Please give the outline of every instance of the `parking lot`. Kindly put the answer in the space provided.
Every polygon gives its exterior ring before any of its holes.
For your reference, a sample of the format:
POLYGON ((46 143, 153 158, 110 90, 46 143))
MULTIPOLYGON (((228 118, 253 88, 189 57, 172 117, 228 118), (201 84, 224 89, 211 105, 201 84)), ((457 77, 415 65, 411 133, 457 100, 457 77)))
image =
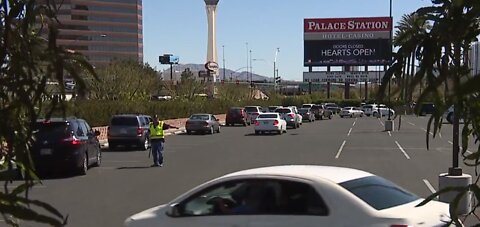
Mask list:
MULTIPOLYGON (((273 165, 306 164, 341 166, 361 169, 384 177, 423 197, 427 196, 437 189, 439 174, 447 171, 451 164, 452 155, 451 148, 451 125, 445 124, 440 135, 430 142, 430 150, 426 149, 426 139, 427 117, 403 116, 400 131, 384 132, 383 120, 371 117, 353 118, 340 118, 336 116, 331 120, 323 120, 303 124, 299 129, 288 129, 287 133, 282 135, 254 135, 253 126, 222 127, 221 133, 212 135, 190 135, 182 134, 166 137, 165 163, 164 167, 150 168, 152 163, 147 151, 124 150, 104 151, 102 167, 91 168, 86 176, 57 176, 43 180, 43 184, 35 187, 31 192, 31 197, 49 202, 69 217, 69 226, 121 226, 125 218, 133 214, 154 206, 168 202, 180 194, 203 182, 230 172, 248 168, 273 165)), ((474 176, 474 168, 462 166, 465 172, 474 176)), ((398 127, 398 119, 394 122, 398 127)))

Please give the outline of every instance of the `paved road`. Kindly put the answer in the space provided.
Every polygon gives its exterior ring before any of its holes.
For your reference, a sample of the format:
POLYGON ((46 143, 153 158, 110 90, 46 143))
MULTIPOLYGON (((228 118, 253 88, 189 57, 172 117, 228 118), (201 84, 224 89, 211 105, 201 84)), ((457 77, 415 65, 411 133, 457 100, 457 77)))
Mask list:
MULTIPOLYGON (((205 181, 233 171, 254 167, 287 164, 314 164, 352 167, 368 171, 387 178, 423 197, 437 189, 439 173, 445 172, 451 164, 451 125, 444 125, 442 136, 431 141, 430 150, 426 149, 425 141, 427 117, 403 117, 400 131, 389 133, 383 131, 383 122, 375 118, 341 119, 337 117, 332 120, 317 121, 313 123, 305 123, 300 129, 288 130, 287 134, 276 136, 265 135, 257 136, 253 135, 253 127, 223 127, 221 134, 209 135, 175 135, 167 138, 165 167, 159 168, 150 168, 151 161, 146 151, 105 151, 102 167, 90 169, 87 176, 65 177, 44 180, 42 185, 33 190, 31 196, 49 202, 69 216, 69 226, 121 226, 127 216, 153 206, 168 202, 176 196, 205 181)), ((473 169, 464 167, 465 172, 475 174, 473 169)))

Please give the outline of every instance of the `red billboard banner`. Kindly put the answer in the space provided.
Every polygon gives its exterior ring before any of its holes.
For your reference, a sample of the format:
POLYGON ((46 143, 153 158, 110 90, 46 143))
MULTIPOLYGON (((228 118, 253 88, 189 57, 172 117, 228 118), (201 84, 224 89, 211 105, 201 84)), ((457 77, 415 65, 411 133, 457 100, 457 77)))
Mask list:
POLYGON ((304 33, 321 32, 355 32, 382 31, 389 32, 392 28, 392 19, 389 17, 371 17, 369 18, 327 18, 323 19, 319 18, 310 18, 304 19, 304 33))
POLYGON ((304 66, 333 66, 356 65, 382 65, 389 64, 391 57, 391 40, 392 18, 388 17, 372 17, 368 18, 310 18, 304 19, 304 66))

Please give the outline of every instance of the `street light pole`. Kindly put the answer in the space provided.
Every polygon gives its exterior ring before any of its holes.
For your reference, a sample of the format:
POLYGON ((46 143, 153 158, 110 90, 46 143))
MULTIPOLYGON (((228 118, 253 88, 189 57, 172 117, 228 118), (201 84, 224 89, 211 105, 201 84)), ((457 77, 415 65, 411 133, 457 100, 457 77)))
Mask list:
POLYGON ((249 75, 249 61, 250 63, 249 58, 249 51, 248 42, 246 42, 246 51, 247 63, 247 67, 246 65, 247 70, 246 81, 248 81, 249 75))
POLYGON ((252 50, 249 50, 250 58, 250 84, 252 83, 253 79, 253 73, 252 58, 252 50))
POLYGON ((226 79, 226 75, 225 60, 225 54, 224 47, 226 46, 222 45, 222 50, 223 66, 223 81, 227 80, 226 79))
POLYGON ((279 48, 276 48, 274 62, 273 72, 274 88, 274 92, 276 92, 276 86, 277 88, 276 80, 277 76, 276 78, 276 63, 278 55, 279 51, 280 52, 279 48))

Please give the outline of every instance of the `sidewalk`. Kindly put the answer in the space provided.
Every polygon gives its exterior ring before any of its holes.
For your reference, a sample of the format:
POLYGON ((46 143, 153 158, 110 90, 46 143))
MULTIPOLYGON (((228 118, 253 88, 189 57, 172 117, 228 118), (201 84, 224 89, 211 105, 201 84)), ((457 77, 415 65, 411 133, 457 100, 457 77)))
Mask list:
MULTIPOLYGON (((165 136, 170 136, 185 133, 186 131, 185 127, 184 126, 188 118, 182 118, 180 119, 172 119, 164 120, 164 122, 170 125, 175 126, 180 128, 178 129, 171 129, 165 130, 165 136)), ((100 136, 98 136, 99 141, 101 146, 101 148, 108 148, 108 141, 107 136, 108 130, 108 126, 103 126, 101 127, 93 127, 93 130, 97 130, 100 131, 100 136)), ((219 120, 221 126, 225 126, 225 114, 220 114, 222 115, 215 115, 219 120)))

